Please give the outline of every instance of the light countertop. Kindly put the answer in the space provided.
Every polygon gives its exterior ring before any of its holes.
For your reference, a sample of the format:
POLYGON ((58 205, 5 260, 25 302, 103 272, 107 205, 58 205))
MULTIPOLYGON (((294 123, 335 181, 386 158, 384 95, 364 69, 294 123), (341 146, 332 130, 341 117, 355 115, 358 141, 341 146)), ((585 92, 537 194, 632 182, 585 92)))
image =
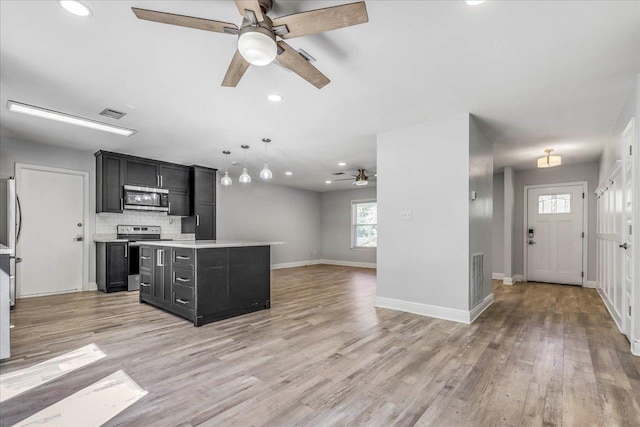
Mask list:
MULTIPOLYGON (((99 243, 128 242, 128 239, 118 239, 116 234, 94 234, 93 238, 94 242, 99 243)), ((169 240, 186 241, 191 241, 195 238, 193 234, 162 234, 161 239, 169 240)), ((141 242, 141 240, 138 241, 141 242)))
POLYGON ((14 255, 14 250, 2 244, 0 244, 0 255, 10 255, 10 256, 14 255))
POLYGON ((162 241, 140 242, 144 245, 182 248, 201 249, 214 248, 237 247, 268 246, 281 245, 286 242, 267 242, 245 241, 223 240, 201 240, 179 241, 162 241))

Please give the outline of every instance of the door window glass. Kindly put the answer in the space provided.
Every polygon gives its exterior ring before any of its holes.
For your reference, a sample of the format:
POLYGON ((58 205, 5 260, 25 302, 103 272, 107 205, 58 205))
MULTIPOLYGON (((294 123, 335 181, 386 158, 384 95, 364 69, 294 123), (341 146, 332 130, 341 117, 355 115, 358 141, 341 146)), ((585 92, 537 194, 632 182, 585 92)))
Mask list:
POLYGON ((571 194, 555 194, 551 195, 542 195, 538 196, 538 214, 564 214, 571 213, 571 194))

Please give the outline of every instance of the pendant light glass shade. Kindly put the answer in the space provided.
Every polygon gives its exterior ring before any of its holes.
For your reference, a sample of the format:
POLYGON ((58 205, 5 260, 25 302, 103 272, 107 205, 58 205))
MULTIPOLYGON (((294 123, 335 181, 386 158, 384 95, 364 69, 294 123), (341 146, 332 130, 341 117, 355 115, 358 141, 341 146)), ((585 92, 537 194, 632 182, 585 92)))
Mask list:
POLYGON ((270 169, 269 170, 269 165, 266 161, 264 164, 264 167, 260 173, 260 178, 264 180, 267 180, 272 179, 273 175, 270 169))
POLYGON ((232 184, 232 180, 229 176, 228 171, 225 171, 223 178, 221 180, 221 185, 226 186, 231 186, 232 184))
POLYGON ((239 178, 239 182, 242 183, 246 184, 247 183, 251 183, 251 178, 247 171, 247 167, 243 168, 243 171, 239 178))
POLYGON ((548 154, 546 156, 538 159, 537 164, 538 168, 546 168, 555 167, 561 165, 561 156, 552 156, 551 153, 554 149, 548 149, 544 151, 548 154))

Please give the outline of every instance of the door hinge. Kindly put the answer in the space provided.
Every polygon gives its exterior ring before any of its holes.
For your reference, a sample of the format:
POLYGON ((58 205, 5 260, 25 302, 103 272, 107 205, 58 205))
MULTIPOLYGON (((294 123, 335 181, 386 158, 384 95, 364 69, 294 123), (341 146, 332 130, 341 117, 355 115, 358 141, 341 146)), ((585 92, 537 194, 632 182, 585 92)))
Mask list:
POLYGON ((585 233, 583 232, 581 234, 583 239, 585 237, 585 233))
POLYGON ((632 233, 632 224, 629 224, 629 234, 631 237, 632 233))
POLYGON ((629 155, 632 155, 632 145, 629 145, 629 155))
POLYGON ((585 198, 585 194, 583 191, 582 196, 583 200, 585 198))
POLYGON ((581 272, 581 277, 584 278, 584 272, 581 272))

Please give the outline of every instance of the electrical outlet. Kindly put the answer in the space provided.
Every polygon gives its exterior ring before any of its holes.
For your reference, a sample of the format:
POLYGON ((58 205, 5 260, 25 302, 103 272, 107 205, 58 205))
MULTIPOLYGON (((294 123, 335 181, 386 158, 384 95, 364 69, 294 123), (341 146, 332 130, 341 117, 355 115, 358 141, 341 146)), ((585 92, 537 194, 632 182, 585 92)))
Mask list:
POLYGON ((406 210, 404 211, 400 211, 400 220, 411 220, 412 218, 412 213, 410 210, 406 210))

